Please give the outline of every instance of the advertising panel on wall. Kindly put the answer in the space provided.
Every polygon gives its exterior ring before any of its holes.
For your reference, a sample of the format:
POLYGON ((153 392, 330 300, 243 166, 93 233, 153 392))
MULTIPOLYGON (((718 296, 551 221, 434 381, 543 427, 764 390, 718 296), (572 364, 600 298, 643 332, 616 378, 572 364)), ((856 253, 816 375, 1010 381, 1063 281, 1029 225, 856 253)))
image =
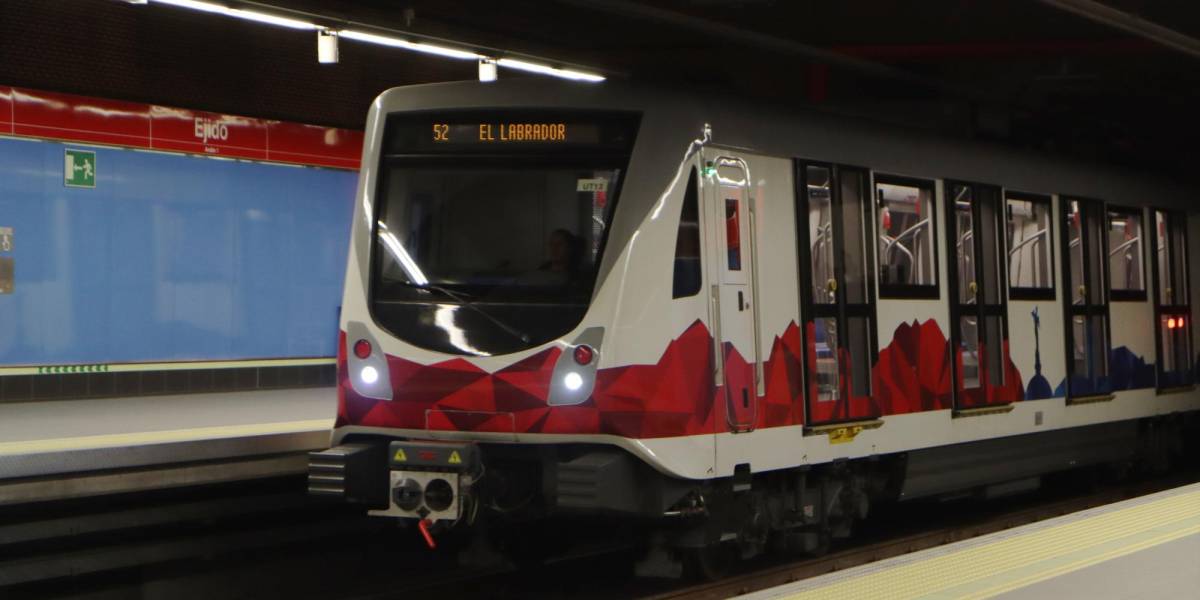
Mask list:
MULTIPOLYGON (((219 369, 331 366, 337 338, 337 324, 362 132, 0 87, 0 227, 9 243, 0 253, 5 262, 0 313, 0 402, 48 398, 20 380, 78 376, 98 381, 107 373, 187 370, 194 374, 219 369)), ((328 375, 296 372, 296 384, 314 384, 328 375)), ((75 396, 101 396, 85 387, 75 396)), ((101 388, 116 394, 113 380, 101 388)))

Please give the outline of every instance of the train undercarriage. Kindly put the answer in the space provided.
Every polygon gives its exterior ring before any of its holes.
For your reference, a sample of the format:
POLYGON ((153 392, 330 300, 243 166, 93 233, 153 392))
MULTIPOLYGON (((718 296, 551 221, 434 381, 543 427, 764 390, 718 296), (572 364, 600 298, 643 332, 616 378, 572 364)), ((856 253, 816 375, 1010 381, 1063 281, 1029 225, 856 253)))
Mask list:
POLYGON ((1047 473, 1100 468, 1117 477, 1139 469, 1161 470, 1200 451, 1200 415, 1185 413, 941 447, 757 473, 740 464, 733 477, 699 481, 668 477, 616 447, 584 444, 541 445, 403 440, 369 436, 349 437, 332 449, 310 455, 309 493, 338 498, 417 527, 432 548, 438 538, 473 539, 471 552, 478 556, 480 544, 512 548, 502 540, 545 520, 585 516, 617 519, 643 533, 644 555, 635 568, 639 576, 678 577, 690 569, 703 578, 715 576, 725 565, 767 553, 822 554, 836 541, 853 536, 857 524, 883 503, 925 498, 994 498, 1036 490, 1047 473))

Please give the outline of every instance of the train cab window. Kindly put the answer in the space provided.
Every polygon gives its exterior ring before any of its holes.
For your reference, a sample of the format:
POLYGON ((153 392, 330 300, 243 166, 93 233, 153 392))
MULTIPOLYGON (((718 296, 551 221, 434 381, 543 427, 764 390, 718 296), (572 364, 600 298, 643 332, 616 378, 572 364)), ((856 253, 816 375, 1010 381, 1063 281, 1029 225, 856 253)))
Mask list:
POLYGON ((1008 193, 1006 198, 1009 295, 1013 300, 1054 300, 1054 277, 1052 267, 1052 247, 1051 206, 1050 197, 1008 193))
POLYGON ((875 188, 878 234, 878 261, 880 272, 880 296, 885 297, 916 298, 938 298, 938 286, 936 240, 934 230, 934 186, 933 181, 877 176, 875 188))
POLYGON ((1139 209, 1109 206, 1107 213, 1107 245, 1109 272, 1110 294, 1112 300, 1127 300, 1142 301, 1146 300, 1143 269, 1142 214, 1139 209))
POLYGON ((398 113, 387 116, 378 165, 369 303, 374 321, 405 342, 430 351, 467 356, 507 354, 530 349, 565 335, 581 322, 591 302, 609 228, 617 204, 640 116, 630 113, 512 111, 498 110, 398 113))
POLYGON ((673 298, 680 298, 692 296, 698 293, 702 287, 701 272, 701 250, 699 216, 698 184, 696 171, 693 169, 689 178, 683 200, 676 240, 673 276, 673 298))
POLYGON ((1154 231, 1152 252, 1155 310, 1158 323, 1156 338, 1158 342, 1157 385, 1158 389, 1168 389, 1191 385, 1193 381, 1191 341, 1191 310, 1188 292, 1186 217, 1184 213, 1160 210, 1153 210, 1154 231))

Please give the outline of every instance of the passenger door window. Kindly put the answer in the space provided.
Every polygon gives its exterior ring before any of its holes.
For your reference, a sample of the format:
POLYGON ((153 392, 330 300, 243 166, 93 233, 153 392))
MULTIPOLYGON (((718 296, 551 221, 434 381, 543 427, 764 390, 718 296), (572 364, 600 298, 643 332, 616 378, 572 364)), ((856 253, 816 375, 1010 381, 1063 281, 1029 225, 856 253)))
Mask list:
POLYGON ((1186 225, 1185 213, 1154 209, 1154 241, 1152 254, 1154 285, 1155 311, 1157 324, 1156 337, 1158 352, 1157 368, 1158 374, 1157 386, 1160 390, 1191 385, 1193 381, 1191 358, 1191 315, 1188 288, 1186 225))
POLYGON ((875 358, 875 325, 869 244, 871 238, 868 205, 868 174, 866 170, 834 165, 801 162, 797 164, 797 216, 801 242, 801 280, 806 282, 809 293, 802 295, 802 308, 806 321, 805 362, 808 368, 806 403, 806 423, 813 424, 870 419, 879 416, 880 410, 871 398, 872 370, 875 358))
POLYGON ((1063 202, 1064 253, 1068 258, 1065 267, 1065 279, 1070 283, 1065 310, 1067 322, 1065 330, 1068 357, 1067 399, 1107 394, 1112 390, 1109 369, 1110 338, 1109 333, 1106 275, 1105 213, 1101 202, 1081 199, 1068 199, 1063 202))
POLYGON ((957 410, 1007 402, 998 392, 1005 384, 1005 367, 1008 363, 1007 348, 1007 310, 1005 305, 1003 255, 1001 248, 1000 191, 998 187, 958 182, 946 182, 950 200, 947 209, 949 247, 955 260, 949 277, 951 288, 956 291, 951 303, 951 342, 955 352, 954 368, 956 385, 955 403, 957 410))

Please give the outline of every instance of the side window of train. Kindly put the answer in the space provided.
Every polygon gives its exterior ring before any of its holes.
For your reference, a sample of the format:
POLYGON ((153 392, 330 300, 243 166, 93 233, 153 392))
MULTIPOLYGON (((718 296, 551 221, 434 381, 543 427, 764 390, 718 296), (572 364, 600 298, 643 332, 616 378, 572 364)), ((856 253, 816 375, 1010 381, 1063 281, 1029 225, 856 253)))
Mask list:
POLYGON ((1008 257, 1009 297, 1015 300, 1054 300, 1054 287, 1051 206, 1050 197, 1009 192, 1006 196, 1006 213, 1007 221, 1006 236, 1008 257))
POLYGON ((1157 386, 1160 390, 1189 386, 1193 383, 1191 339, 1191 310, 1188 292, 1188 259, 1186 233, 1186 214, 1182 212, 1159 210, 1152 210, 1153 230, 1151 252, 1153 285, 1157 326, 1156 337, 1158 343, 1157 386))
POLYGON ((702 287, 701 274, 701 250, 699 220, 699 199, 697 173, 693 167, 689 177, 682 204, 680 220, 677 232, 674 260, 673 285, 673 298, 680 298, 692 296, 698 293, 702 287))
POLYGON ((878 239, 877 243, 880 290, 880 297, 936 299, 939 295, 934 217, 934 181, 876 175, 875 189, 878 239))
POLYGON ((1107 214, 1107 245, 1109 272, 1110 298, 1115 301, 1145 301, 1146 295, 1144 278, 1143 223, 1143 215, 1140 209, 1108 205, 1107 214))

